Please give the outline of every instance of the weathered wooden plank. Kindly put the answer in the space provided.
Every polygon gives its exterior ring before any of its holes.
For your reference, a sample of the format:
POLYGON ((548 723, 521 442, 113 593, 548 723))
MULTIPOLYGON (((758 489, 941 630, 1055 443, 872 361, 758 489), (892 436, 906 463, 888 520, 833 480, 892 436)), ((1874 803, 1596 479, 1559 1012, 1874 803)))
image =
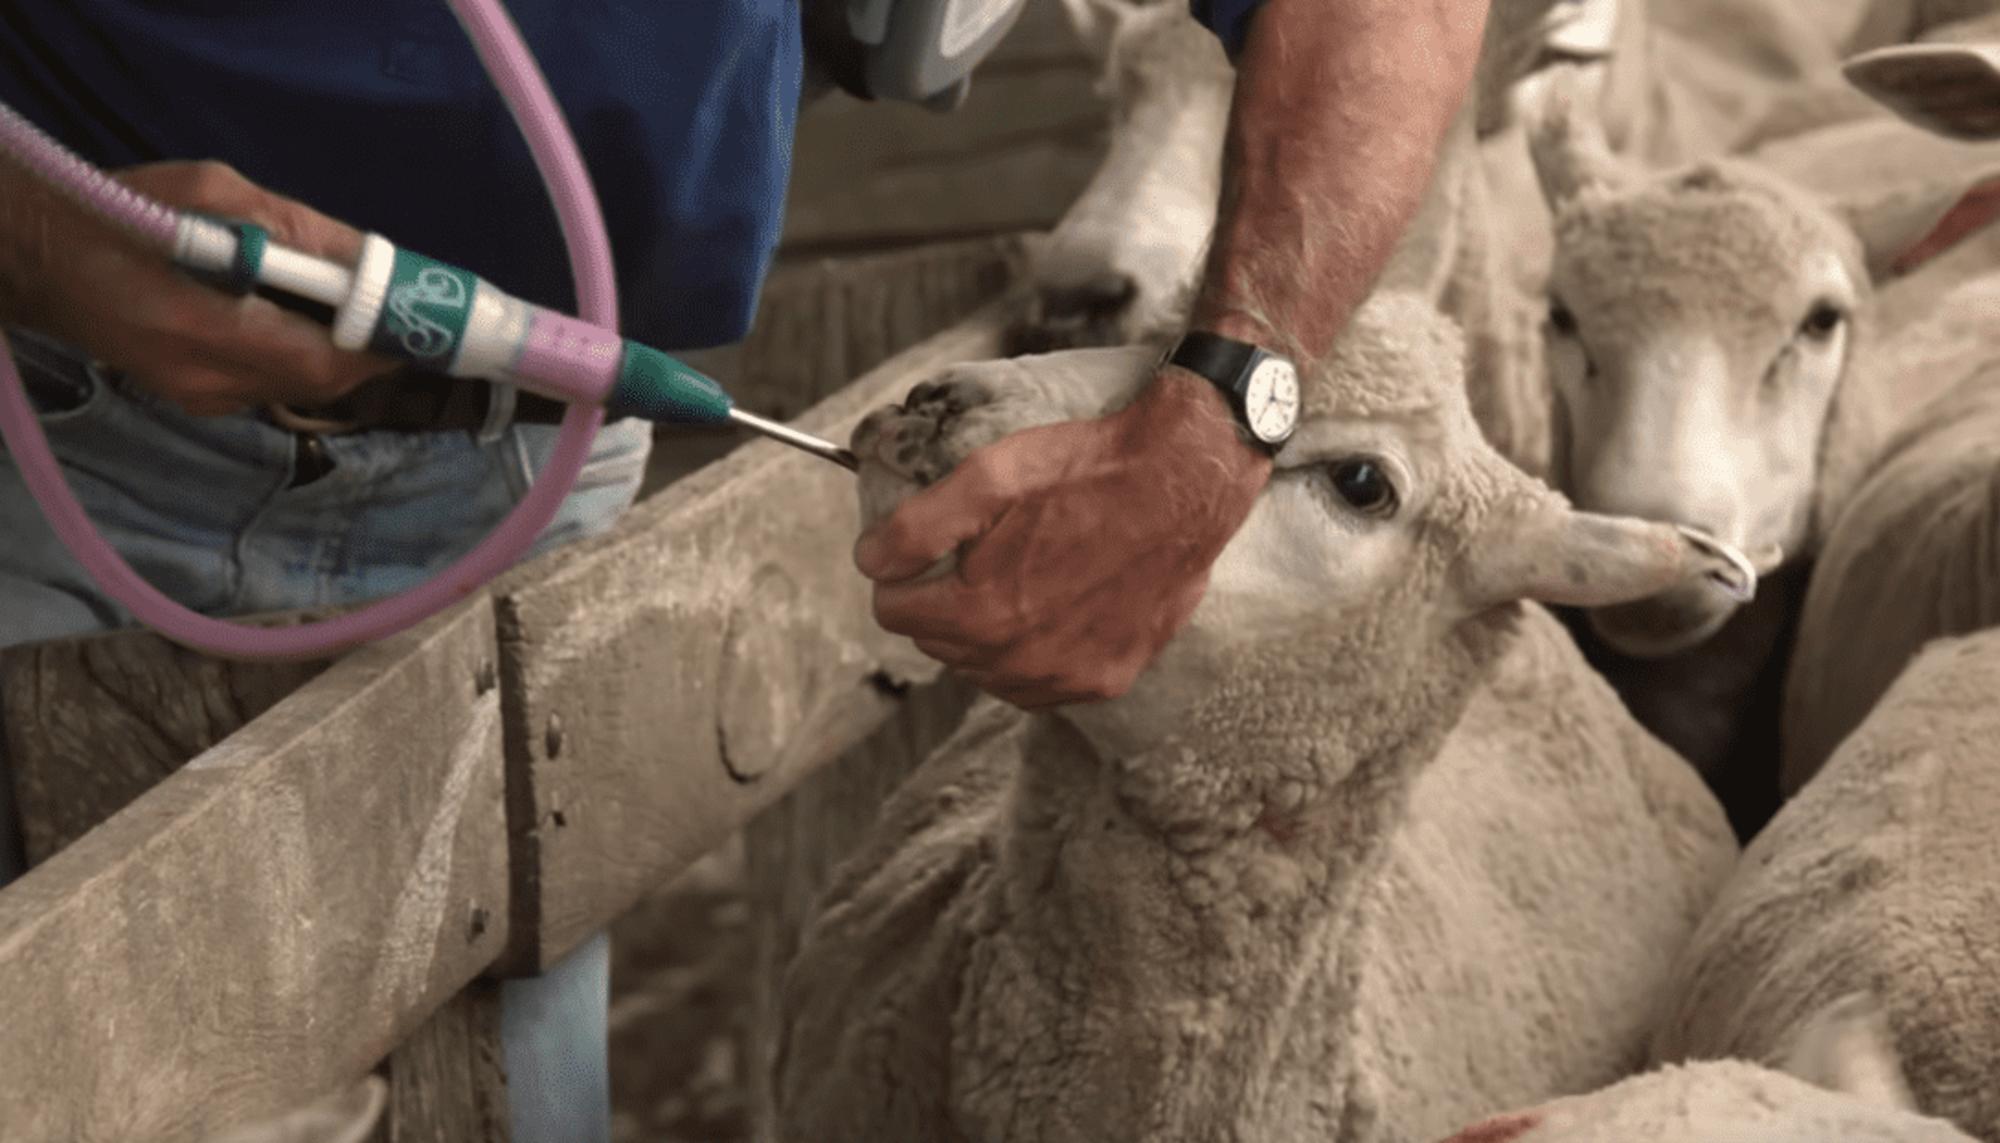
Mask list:
POLYGON ((490 962, 506 939, 506 845, 499 701, 491 603, 482 597, 419 629, 355 653, 0 892, 0 1122, 11 1140, 179 1140, 283 1110, 360 1077, 490 962))
MULTIPOLYGON (((0 653, 0 690, 10 766, 16 778, 29 862, 39 865, 325 670, 329 663, 241 663, 210 659, 145 630, 134 630, 16 647, 0 653)), ((497 1023, 473 1024, 471 1008, 495 999, 477 990, 463 994, 433 1015, 389 1060, 390 1102, 378 1127, 381 1141, 428 1138, 505 1141, 505 1123, 495 1133, 477 1134, 469 1128, 495 1100, 504 1100, 504 1079, 497 1070, 442 1069, 433 1062, 443 1051, 473 1060, 498 1051, 497 1023)), ((271 616, 264 622, 291 622, 300 616, 271 616)))
POLYGON ((858 101, 842 94, 829 95, 800 116, 783 241, 792 250, 867 247, 921 242, 992 232, 1045 229, 1053 225, 1086 184, 1108 147, 1110 107, 1098 84, 1100 64, 1076 41, 1056 0, 1032 0, 1014 29, 975 74, 966 104, 941 114, 906 104, 858 101))
MULTIPOLYGON (((516 872, 508 972, 539 971, 709 849, 816 767, 862 739, 895 711, 906 687, 936 678, 936 664, 874 625, 865 580, 852 568, 850 552, 859 524, 851 475, 776 444, 758 443, 674 485, 639 507, 613 535, 583 544, 496 588, 511 769, 510 816, 516 872)), ((997 353, 1002 314, 993 307, 881 366, 799 420, 809 429, 842 439, 861 415, 947 364, 997 353)))
POLYGON ((503 1057, 500 1039, 500 985, 490 981, 475 981, 438 1011, 390 1057, 386 1070, 391 1087, 389 1103, 375 1137, 375 1143, 507 1143, 510 1138, 503 1057))
POLYGON ((0 728, 4 728, 29 863, 38 865, 179 769, 186 761, 217 744, 325 669, 326 663, 244 664, 213 660, 148 632, 134 631, 15 647, 0 653, 0 728))

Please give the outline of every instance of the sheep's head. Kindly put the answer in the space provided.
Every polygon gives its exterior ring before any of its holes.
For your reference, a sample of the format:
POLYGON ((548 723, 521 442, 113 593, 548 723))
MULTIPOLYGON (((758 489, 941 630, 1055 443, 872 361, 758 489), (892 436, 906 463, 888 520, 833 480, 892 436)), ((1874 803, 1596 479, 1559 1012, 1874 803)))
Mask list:
POLYGON ((1221 152, 1235 76, 1216 38, 1192 19, 1184 4, 1168 3, 1141 6, 1113 5, 1109 75, 1115 94, 1110 150, 1088 185, 1033 257, 1023 310, 1008 338, 1010 353, 1137 343, 1171 328, 1186 305, 1214 222, 1220 187, 1221 152))
MULTIPOLYGON (((1744 162, 1720 160, 1643 176, 1613 157, 1592 122, 1553 97, 1531 135, 1536 165, 1556 219, 1547 334, 1556 431, 1553 479, 1580 507, 1694 526, 1749 552, 1763 572, 1813 551, 1840 481, 1829 474, 1830 456, 1847 454, 1869 394, 1846 385, 1866 334, 1873 285, 1909 267, 1904 254, 1920 248, 1967 192, 1964 184, 1914 187, 1883 200, 1845 202, 1807 192, 1744 162)), ((1642 603, 1592 614, 1592 626, 1614 647, 1633 656, 1662 655, 1696 645, 1722 627, 1737 605, 1726 596, 1693 585, 1642 603)))
MULTIPOLYGON (((1358 311, 1331 357, 1303 374, 1301 425, 1276 458, 1275 473, 1247 520, 1213 567, 1207 593, 1187 625, 1127 695, 1070 710, 1072 719, 1112 750, 1133 750, 1188 720, 1254 720, 1230 731, 1246 738, 1267 734, 1273 706, 1310 720, 1325 709, 1386 711, 1390 721, 1436 714, 1414 691, 1462 676, 1440 662, 1478 662, 1518 600, 1592 606, 1639 599, 1695 581, 1742 598, 1756 578, 1740 557, 1672 526, 1572 511, 1561 497, 1505 461, 1482 438, 1466 403, 1460 338, 1449 320, 1412 296, 1378 295, 1358 311)), ((1095 393, 1093 413, 1130 396, 1151 376, 1154 358, 1141 350, 1083 350, 959 368, 857 430, 865 505, 878 517, 889 507, 884 483, 940 473, 981 445, 1012 430, 1087 414, 1073 395, 1095 393), (926 472, 923 456, 942 456, 926 472)), ((1412 727, 1383 724, 1383 733, 1408 733, 1412 727)))
POLYGON ((1920 1115, 1903 1082, 1900 1065, 1871 999, 1857 995, 1835 1002, 1809 1023, 1780 1072, 1737 1060, 1705 1061, 1648 1072, 1594 1093, 1557 1100, 1541 1107, 1498 1116, 1472 1126, 1444 1143, 1590 1143, 1607 1139, 1644 1139, 1661 1143, 1818 1143, 1829 1140, 1876 1143, 1969 1143, 1971 1137, 1945 1121, 1920 1115))

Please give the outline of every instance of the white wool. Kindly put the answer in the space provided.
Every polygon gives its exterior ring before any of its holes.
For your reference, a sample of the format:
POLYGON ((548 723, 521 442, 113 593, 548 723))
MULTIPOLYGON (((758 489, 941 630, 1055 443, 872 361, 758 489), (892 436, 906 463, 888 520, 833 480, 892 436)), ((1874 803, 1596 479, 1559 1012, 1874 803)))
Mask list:
POLYGON ((2000 1137, 2000 971, 2000 913, 1993 894, 2000 883, 2000 850, 1993 845, 1993 823, 2000 818, 2000 766, 1994 765, 2000 727, 2000 630, 1934 642, 1905 669, 1865 720, 1752 844, 1688 949, 1671 992, 1673 1010, 1659 1032, 1654 1051, 1660 1060, 1725 1057, 1772 1061, 1787 1051, 1810 1015, 1841 995, 1867 990, 1878 997, 1918 1106, 1985 1140, 2000 1137))
POLYGON ((1786 1074, 1741 1061, 1728 1060, 1662 1068, 1593 1093, 1492 1117, 1443 1143, 1762 1143, 1973 1143, 1972 1137, 1941 1120, 1823 1089, 1786 1074))

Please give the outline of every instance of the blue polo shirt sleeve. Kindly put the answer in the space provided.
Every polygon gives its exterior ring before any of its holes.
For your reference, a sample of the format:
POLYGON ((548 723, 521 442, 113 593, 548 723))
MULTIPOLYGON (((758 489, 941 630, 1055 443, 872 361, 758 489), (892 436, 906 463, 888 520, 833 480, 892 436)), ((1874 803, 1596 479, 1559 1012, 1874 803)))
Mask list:
POLYGON ((1232 61, 1240 54, 1251 16, 1261 7, 1264 0, 1189 0, 1191 13, 1196 20, 1217 35, 1232 61))

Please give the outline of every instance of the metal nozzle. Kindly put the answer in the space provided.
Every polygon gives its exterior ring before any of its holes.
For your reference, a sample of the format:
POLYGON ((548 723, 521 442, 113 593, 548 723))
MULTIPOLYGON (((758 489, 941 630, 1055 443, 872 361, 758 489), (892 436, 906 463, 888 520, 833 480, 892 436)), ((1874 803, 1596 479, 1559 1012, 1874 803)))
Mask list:
POLYGON ((729 417, 733 422, 763 435, 834 463, 852 472, 858 471, 858 460, 852 452, 823 439, 731 406, 729 417))

